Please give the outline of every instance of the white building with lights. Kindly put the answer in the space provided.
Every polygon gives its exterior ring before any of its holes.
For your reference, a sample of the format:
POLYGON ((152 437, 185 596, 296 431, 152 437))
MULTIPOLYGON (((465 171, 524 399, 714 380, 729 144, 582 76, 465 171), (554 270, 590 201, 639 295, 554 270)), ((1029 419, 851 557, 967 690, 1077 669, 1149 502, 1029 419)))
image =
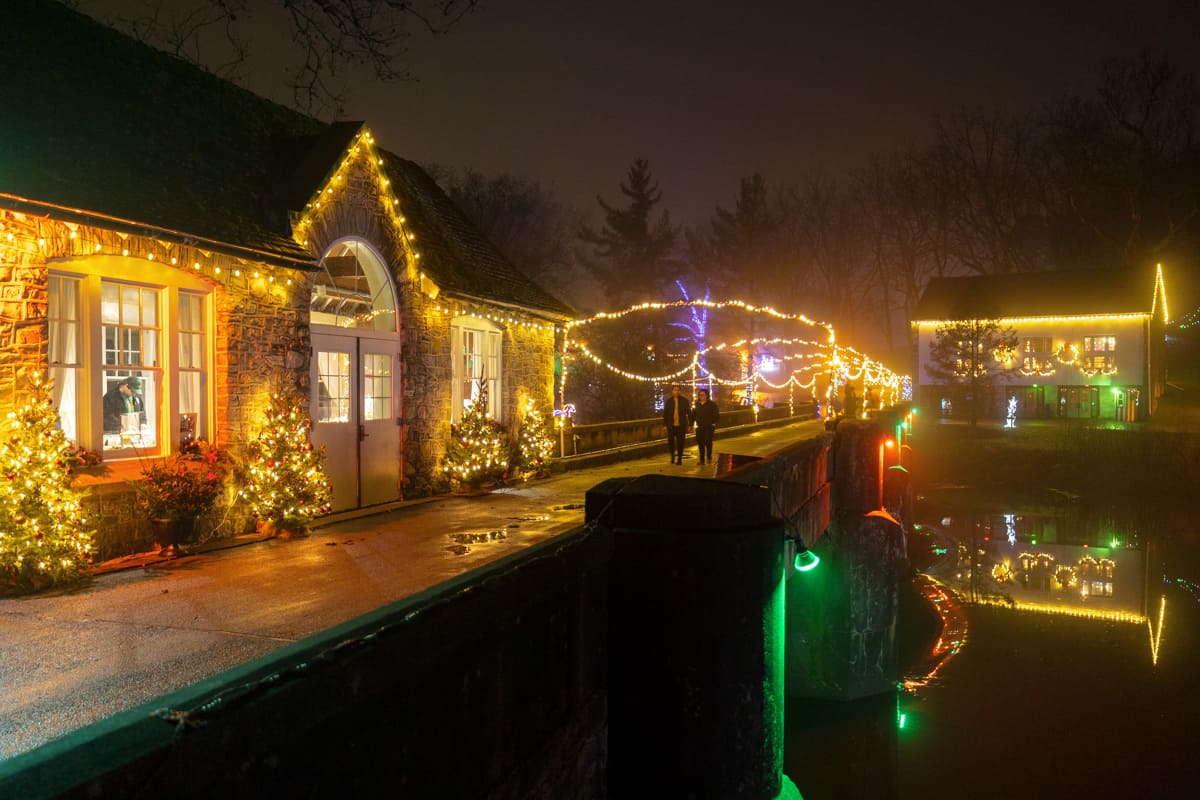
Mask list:
POLYGON ((994 320, 1017 334, 1017 352, 1007 354, 1011 371, 980 398, 979 412, 982 418, 1004 418, 1010 398, 1017 397, 1017 419, 1085 418, 1136 422, 1153 414, 1165 385, 1165 326, 1169 316, 1161 265, 1150 271, 1076 270, 931 279, 917 305, 912 323, 917 345, 917 399, 922 408, 949 416, 966 413, 966 388, 934 381, 927 370, 931 345, 940 327, 961 320, 994 320))

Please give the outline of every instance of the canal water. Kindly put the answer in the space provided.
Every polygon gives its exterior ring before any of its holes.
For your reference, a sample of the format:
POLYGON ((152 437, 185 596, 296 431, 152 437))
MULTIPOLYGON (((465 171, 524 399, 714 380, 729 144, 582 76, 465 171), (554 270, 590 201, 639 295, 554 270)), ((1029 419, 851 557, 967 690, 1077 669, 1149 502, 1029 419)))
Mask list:
POLYGON ((786 710, 785 771, 807 800, 835 798, 1089 798, 1171 798, 1196 796, 1200 786, 1200 527, 1186 510, 1145 507, 1102 511, 1080 507, 1078 499, 1063 496, 1057 509, 969 508, 948 498, 926 500, 918 506, 919 527, 910 540, 909 557, 919 572, 903 593, 900 633, 904 679, 893 694, 847 703, 790 700, 786 710))

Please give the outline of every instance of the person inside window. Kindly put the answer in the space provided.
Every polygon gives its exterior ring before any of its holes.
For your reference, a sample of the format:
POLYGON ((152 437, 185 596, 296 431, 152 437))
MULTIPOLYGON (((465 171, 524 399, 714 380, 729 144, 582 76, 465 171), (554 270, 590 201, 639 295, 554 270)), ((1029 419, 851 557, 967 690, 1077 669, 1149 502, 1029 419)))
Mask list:
POLYGON ((115 386, 105 393, 103 400, 103 432, 119 434, 123 431, 123 415, 136 413, 139 426, 144 416, 144 403, 140 393, 142 386, 139 376, 126 376, 120 378, 115 386))

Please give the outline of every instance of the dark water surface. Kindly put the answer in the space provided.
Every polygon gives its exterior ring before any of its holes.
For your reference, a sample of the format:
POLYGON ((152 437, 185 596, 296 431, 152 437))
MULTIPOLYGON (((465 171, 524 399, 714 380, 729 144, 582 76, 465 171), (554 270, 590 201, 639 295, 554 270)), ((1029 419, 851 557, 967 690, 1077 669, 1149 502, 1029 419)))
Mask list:
POLYGON ((903 607, 901 626, 910 642, 904 649, 907 678, 896 693, 849 703, 788 701, 784 770, 808 800, 835 798, 1176 798, 1200 796, 1200 527, 1186 511, 1145 507, 1098 513, 1068 499, 1062 508, 1035 513, 938 510, 928 501, 919 516, 928 519, 910 545, 910 557, 922 572, 903 607), (916 602, 916 590, 936 598, 935 602, 916 602), (940 638, 933 619, 946 621, 940 638))

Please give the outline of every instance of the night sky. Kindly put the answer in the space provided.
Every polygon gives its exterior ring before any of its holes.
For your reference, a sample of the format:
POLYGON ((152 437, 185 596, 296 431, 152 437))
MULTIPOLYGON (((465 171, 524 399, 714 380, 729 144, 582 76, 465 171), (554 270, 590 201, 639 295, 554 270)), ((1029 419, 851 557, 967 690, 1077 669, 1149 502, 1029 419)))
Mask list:
MULTIPOLYGON (((648 158, 675 222, 696 223, 708 219, 715 205, 733 206, 740 178, 760 171, 771 185, 792 184, 817 170, 836 177, 865 163, 869 156, 928 141, 933 118, 964 106, 1023 113, 1064 94, 1093 91, 1105 60, 1148 51, 1200 73, 1200 3, 1179 0, 951 2, 947 0, 854 2, 671 0, 480 0, 480 6, 445 36, 414 35, 407 62, 418 82, 380 84, 366 70, 348 74, 346 117, 368 122, 385 148, 420 163, 474 168, 489 174, 507 172, 537 180, 573 206, 595 212, 595 195, 620 202, 618 187, 634 158, 648 158)), ((285 104, 290 98, 282 73, 286 28, 270 15, 279 0, 253 0, 249 20, 252 57, 243 84, 285 104)), ((162 0, 78 0, 80 10, 102 17, 162 0)))
POLYGON ((1194 71, 1200 66, 1200 4, 1181 2, 862 2, 843 3, 616 0, 588 3, 557 0, 487 1, 448 36, 414 43, 411 64, 421 83, 360 87, 347 108, 350 117, 367 119, 387 148, 420 162, 474 167, 489 173, 506 171, 537 179, 567 201, 594 211, 596 194, 618 201, 618 185, 634 158, 648 158, 676 222, 707 219, 714 205, 732 206, 740 178, 759 170, 772 183, 791 183, 818 169, 837 176, 879 154, 928 139, 932 117, 964 105, 1023 112, 1067 92, 1087 92, 1097 87, 1103 61, 1150 50, 1194 71))

